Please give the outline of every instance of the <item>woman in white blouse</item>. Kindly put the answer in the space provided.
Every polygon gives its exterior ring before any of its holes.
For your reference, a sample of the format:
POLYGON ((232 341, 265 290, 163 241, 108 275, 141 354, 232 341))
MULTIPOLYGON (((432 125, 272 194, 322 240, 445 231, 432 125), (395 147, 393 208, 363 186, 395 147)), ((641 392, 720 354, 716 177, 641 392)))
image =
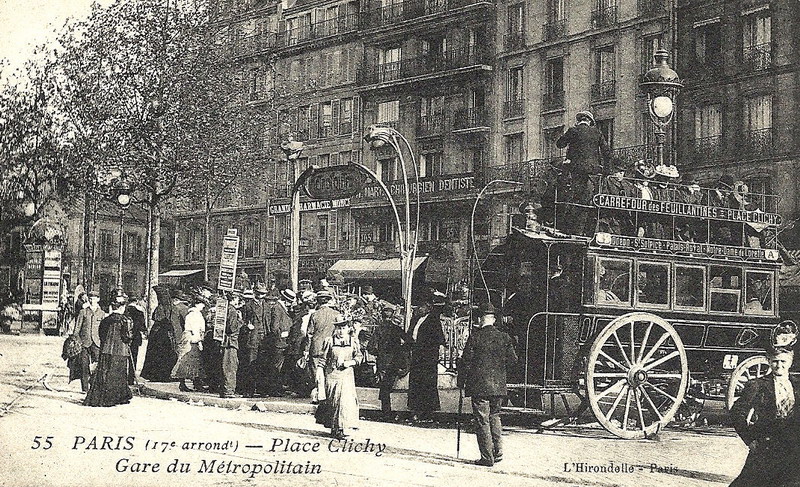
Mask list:
POLYGON ((191 307, 186 317, 183 335, 183 346, 176 364, 171 373, 171 378, 181 379, 179 389, 185 392, 192 391, 186 385, 186 379, 192 379, 194 390, 201 390, 202 382, 206 376, 202 361, 202 343, 206 327, 206 323, 202 313, 203 309, 207 306, 207 300, 201 296, 195 296, 191 307))

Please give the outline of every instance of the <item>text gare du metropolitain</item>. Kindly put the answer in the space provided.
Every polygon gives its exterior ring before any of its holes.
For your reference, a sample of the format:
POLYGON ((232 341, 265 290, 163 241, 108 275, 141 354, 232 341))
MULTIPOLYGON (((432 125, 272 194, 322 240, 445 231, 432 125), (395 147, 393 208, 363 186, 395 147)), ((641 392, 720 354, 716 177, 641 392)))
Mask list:
MULTIPOLYGON (((244 474, 251 478, 263 474, 296 474, 303 475, 322 473, 322 465, 308 461, 300 462, 276 459, 263 462, 222 460, 218 459, 201 459, 198 463, 184 462, 177 458, 167 463, 135 461, 127 457, 122 457, 115 463, 115 470, 120 473, 181 473, 244 474)), ((115 436, 91 437, 75 436, 71 450, 82 450, 132 451, 138 445, 145 450, 151 450, 165 454, 175 450, 184 451, 235 452, 240 446, 238 441, 229 440, 222 442, 185 442, 142 440, 132 436, 115 436)), ((326 452, 333 453, 349 453, 373 455, 380 458, 386 450, 386 444, 374 442, 370 439, 359 441, 352 439, 341 439, 298 441, 287 438, 273 438, 264 445, 243 445, 244 448, 253 448, 270 453, 300 453, 313 454, 326 452)), ((46 437, 46 442, 36 442, 48 449, 48 445, 52 446, 53 441, 52 437, 46 437)))

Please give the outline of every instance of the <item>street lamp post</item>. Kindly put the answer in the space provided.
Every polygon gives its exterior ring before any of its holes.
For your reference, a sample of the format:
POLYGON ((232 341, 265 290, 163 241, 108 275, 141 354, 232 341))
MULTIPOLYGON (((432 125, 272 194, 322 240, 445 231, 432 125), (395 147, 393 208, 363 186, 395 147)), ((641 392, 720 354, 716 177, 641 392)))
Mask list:
POLYGON ((654 126, 654 133, 656 138, 657 152, 657 162, 659 166, 664 164, 663 148, 665 143, 666 127, 673 117, 675 100, 683 85, 677 73, 668 64, 668 54, 666 50, 660 49, 654 53, 654 67, 644 74, 639 84, 640 88, 648 97, 648 110, 654 126))
POLYGON ((123 289, 123 253, 124 231, 124 215, 131 202, 130 188, 128 184, 120 180, 117 184, 115 189, 116 197, 116 202, 120 210, 119 215, 119 241, 118 256, 117 279, 117 289, 123 289))
POLYGON ((301 185, 297 184, 300 179, 299 167, 297 163, 299 156, 303 149, 303 143, 299 141, 295 141, 290 136, 289 139, 281 144, 281 148, 285 155, 287 162, 292 168, 293 178, 294 184, 291 196, 290 225, 290 255, 289 264, 290 286, 292 290, 297 291, 299 282, 299 263, 300 217, 300 191, 301 185))
POLYGON ((395 213, 400 241, 400 247, 401 287, 404 304, 404 325, 406 330, 410 329, 411 315, 411 296, 414 268, 413 264, 416 256, 417 242, 417 232, 419 225, 420 204, 419 187, 419 178, 417 164, 413 151, 409 142, 400 132, 391 127, 371 125, 363 138, 373 148, 378 148, 386 144, 390 145, 398 155, 403 176, 405 226, 401 225, 397 206, 388 189, 372 171, 367 170, 380 184, 386 193, 395 213), (410 194, 409 177, 404 156, 398 140, 403 141, 411 157, 415 184, 416 202, 416 210, 414 228, 411 227, 410 194))

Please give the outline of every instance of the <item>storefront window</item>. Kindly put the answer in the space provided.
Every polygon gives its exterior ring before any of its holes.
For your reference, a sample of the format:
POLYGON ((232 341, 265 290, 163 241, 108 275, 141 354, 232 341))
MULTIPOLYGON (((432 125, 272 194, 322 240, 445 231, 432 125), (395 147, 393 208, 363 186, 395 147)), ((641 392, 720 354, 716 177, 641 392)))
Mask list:
POLYGON ((710 307, 711 311, 737 313, 740 308, 742 270, 740 268, 723 266, 711 266, 710 285, 710 307))
POLYGON ((675 265, 675 306, 682 308, 705 308, 705 268, 697 266, 687 266, 675 265))
POLYGON ((765 314, 769 315, 773 313, 773 275, 768 272, 760 272, 748 271, 746 274, 746 296, 742 311, 746 314, 765 314))
POLYGON ((638 267, 637 286, 637 299, 638 303, 646 305, 667 306, 669 303, 669 264, 663 263, 640 263, 638 267))
POLYGON ((598 276, 596 281, 598 285, 597 300, 597 304, 621 304, 630 303, 630 286, 631 262, 627 260, 609 259, 600 259, 597 270, 598 276))

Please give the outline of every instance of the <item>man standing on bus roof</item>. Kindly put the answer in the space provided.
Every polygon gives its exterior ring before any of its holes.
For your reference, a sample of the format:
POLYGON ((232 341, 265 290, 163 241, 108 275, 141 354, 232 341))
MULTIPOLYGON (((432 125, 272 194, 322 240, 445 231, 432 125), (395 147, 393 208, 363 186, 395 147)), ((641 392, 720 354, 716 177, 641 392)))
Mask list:
MULTIPOLYGON (((590 184, 590 176, 604 173, 604 166, 612 155, 610 146, 603 135, 597 127, 592 113, 588 111, 582 111, 576 114, 576 122, 574 126, 569 128, 556 142, 557 147, 562 148, 567 147, 566 158, 562 167, 569 177, 571 197, 563 198, 566 201, 581 205, 589 205, 595 190, 590 184)), ((581 208, 577 213, 579 218, 575 228, 577 232, 585 233, 587 214, 586 208, 581 208)))
POLYGON ((472 331, 466 343, 459 366, 458 384, 465 387, 465 394, 471 398, 476 426, 476 435, 481 456, 475 463, 482 466, 492 466, 503 459, 502 438, 502 427, 500 415, 501 406, 507 395, 507 368, 513 365, 517 360, 513 342, 509 335, 495 327, 495 310, 491 302, 480 306, 480 320, 477 328, 472 331))

